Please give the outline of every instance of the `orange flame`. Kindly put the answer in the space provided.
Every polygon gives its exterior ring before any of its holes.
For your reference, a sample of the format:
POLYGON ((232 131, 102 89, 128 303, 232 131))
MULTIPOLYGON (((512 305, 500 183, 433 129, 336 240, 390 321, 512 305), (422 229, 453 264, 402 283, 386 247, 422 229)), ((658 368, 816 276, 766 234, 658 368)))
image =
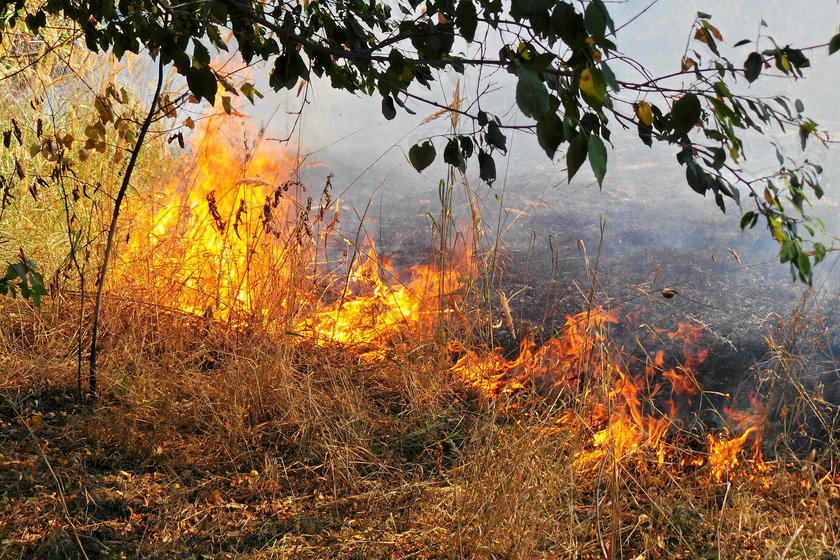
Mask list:
MULTIPOLYGON (((417 347, 444 312, 459 315, 457 300, 473 267, 467 238, 461 237, 460 261, 444 269, 427 266, 412 267, 410 279, 402 283, 389 261, 378 254, 371 239, 352 259, 340 288, 326 303, 313 292, 315 261, 310 220, 311 200, 303 204, 303 186, 295 180, 296 159, 276 146, 252 141, 259 136, 240 119, 222 114, 202 118, 191 141, 193 159, 181 175, 145 197, 146 207, 132 207, 130 236, 123 248, 118 282, 152 303, 229 322, 244 318, 266 319, 274 311, 284 313, 286 329, 294 329, 319 343, 344 345, 363 360, 382 360, 394 351, 417 347)), ((660 466, 676 453, 673 438, 681 432, 681 408, 698 402, 703 393, 694 373, 707 357, 702 327, 683 322, 666 337, 682 341, 683 360, 670 368, 664 350, 628 365, 606 339, 606 325, 617 322, 616 316, 599 308, 567 317, 560 334, 541 345, 531 338, 522 339, 516 359, 506 359, 499 349, 464 348, 453 343, 453 350, 461 354, 449 373, 490 399, 527 392, 587 398, 592 437, 576 456, 575 465, 581 473, 635 455, 652 455, 660 466), (597 380, 611 385, 599 402, 592 402, 591 383, 597 380)), ((751 395, 752 412, 724 409, 740 436, 728 439, 707 435, 708 455, 678 458, 675 464, 700 466, 705 462, 713 479, 719 481, 731 476, 742 461, 746 442, 752 442, 752 473, 767 467, 761 459, 760 443, 767 416, 757 396, 751 395)), ((566 414, 562 422, 577 423, 575 414, 566 414)), ((640 313, 630 312, 627 319, 635 323, 640 313)), ((323 220, 323 212, 313 214, 323 220)))
MULTIPOLYGON (((130 234, 122 251, 116 286, 126 286, 133 296, 154 304, 230 322, 243 318, 266 318, 273 307, 288 316, 298 310, 289 308, 294 299, 309 311, 309 317, 296 318, 283 326, 308 334, 321 343, 336 343, 352 347, 366 359, 383 358, 386 346, 407 340, 430 326, 438 311, 447 311, 442 298, 456 294, 462 287, 461 278, 471 265, 470 238, 462 236, 454 249, 453 265, 443 272, 429 266, 412 267, 410 280, 402 284, 388 261, 378 255, 370 239, 347 273, 345 287, 333 302, 325 305, 309 287, 314 286, 315 256, 311 242, 313 221, 324 220, 324 209, 311 215, 311 198, 303 204, 304 188, 295 178, 298 160, 276 145, 254 140, 261 136, 240 115, 217 112, 200 119, 191 139, 190 160, 183 165, 185 171, 132 205, 130 234)), ((338 216, 325 229, 332 230, 338 216)))
MULTIPOLYGON (((591 411, 590 423, 601 428, 593 431, 591 440, 575 457, 575 467, 581 472, 590 472, 609 460, 620 461, 642 451, 652 453, 656 464, 661 466, 678 452, 672 440, 681 433, 680 419, 681 409, 696 402, 702 391, 694 370, 707 358, 708 350, 701 347, 703 328, 682 322, 674 332, 667 333, 668 338, 683 341, 683 362, 673 367, 667 367, 664 351, 660 350, 647 360, 643 372, 633 375, 622 362, 617 352, 604 343, 603 327, 606 322, 616 322, 612 315, 600 310, 568 317, 563 334, 538 348, 532 340, 522 340, 518 357, 506 361, 498 351, 466 351, 451 369, 466 384, 493 398, 527 389, 563 391, 575 394, 582 379, 614 379, 605 403, 596 403, 591 411), (605 353, 595 360, 594 352, 605 353), (662 392, 670 385, 670 395, 662 392)), ((731 439, 722 439, 710 434, 707 438, 708 455, 679 457, 676 464, 697 467, 707 464, 712 478, 719 481, 733 474, 741 461, 746 441, 752 441, 751 474, 761 473, 767 468, 761 457, 760 442, 766 419, 764 410, 756 396, 750 396, 753 413, 725 408, 741 436, 731 439)), ((567 415, 562 422, 572 422, 567 415)))
POLYGON ((394 346, 407 339, 417 338, 432 324, 438 312, 444 310, 440 296, 456 293, 462 286, 459 274, 455 268, 442 272, 431 266, 416 266, 411 269, 411 280, 406 283, 401 283, 390 262, 377 254, 372 240, 367 240, 368 250, 349 272, 348 281, 339 298, 325 308, 314 313, 312 317, 303 321, 300 328, 322 343, 338 343, 355 348, 364 359, 375 359, 385 357, 388 346, 394 346))
POLYGON ((593 310, 566 317, 562 336, 550 339, 546 344, 535 350, 536 342, 526 338, 521 342, 518 358, 509 362, 496 352, 479 352, 469 349, 449 371, 458 376, 466 385, 474 387, 489 396, 512 393, 528 387, 534 387, 544 392, 577 387, 587 376, 597 376, 597 372, 590 371, 589 366, 595 362, 591 358, 603 336, 601 329, 606 322, 616 320, 602 310, 593 310))
POLYGON ((130 282, 133 291, 158 304, 197 314, 212 314, 221 320, 262 311, 261 303, 270 297, 272 280, 290 276, 290 258, 302 232, 297 222, 300 188, 291 178, 297 162, 293 157, 275 145, 261 142, 244 151, 241 145, 251 143, 256 135, 243 120, 222 113, 200 119, 190 143, 192 158, 181 174, 147 196, 142 205, 130 209, 133 216, 129 238, 121 253, 120 282, 130 282))

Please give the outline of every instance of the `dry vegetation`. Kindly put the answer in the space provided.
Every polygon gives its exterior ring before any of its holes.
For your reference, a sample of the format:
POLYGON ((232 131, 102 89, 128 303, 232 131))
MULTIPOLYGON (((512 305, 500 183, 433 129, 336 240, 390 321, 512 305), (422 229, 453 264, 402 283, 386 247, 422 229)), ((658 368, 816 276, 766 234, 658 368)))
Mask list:
POLYGON ((228 332, 193 317, 157 313, 153 310, 112 300, 106 312, 104 397, 95 402, 80 401, 74 391, 76 373, 74 303, 58 299, 36 311, 21 303, 4 305, 2 352, 2 553, 5 558, 103 557, 318 558, 601 558, 603 551, 625 558, 836 558, 840 482, 826 470, 827 462, 808 459, 770 465, 769 472, 752 477, 734 468, 728 480, 714 481, 707 468, 679 466, 677 458, 659 466, 653 455, 642 450, 619 461, 605 461, 599 472, 578 474, 574 457, 591 435, 586 424, 567 424, 568 411, 534 396, 506 414, 446 373, 448 358, 430 349, 389 362, 366 363, 335 349, 248 332, 228 332))
MULTIPOLYGON (((597 446, 592 439, 615 419, 631 421, 631 384, 605 329, 561 330, 559 345, 581 343, 584 348, 490 356, 476 343, 473 356, 467 343, 490 321, 482 306, 452 299, 456 291, 447 275, 432 283, 433 295, 426 301, 392 283, 371 300, 379 319, 390 316, 388 329, 344 343, 336 336, 313 336, 324 323, 336 335, 335 311, 350 297, 339 276, 314 283, 311 272, 315 257, 301 251, 281 267, 297 298, 274 296, 271 316, 203 313, 193 297, 186 306, 173 291, 188 286, 170 258, 180 249, 167 247, 163 261, 148 258, 150 268, 165 266, 166 291, 155 296, 156 279, 138 273, 139 257, 128 266, 146 292, 127 282, 116 282, 102 312, 100 398, 79 397, 80 344, 89 338, 90 296, 79 292, 80 276, 91 271, 101 243, 108 187, 114 183, 116 144, 76 168, 75 184, 104 185, 89 197, 73 198, 69 176, 54 177, 53 188, 27 198, 22 187, 0 222, 11 255, 24 244, 54 281, 54 294, 39 309, 22 300, 3 299, 0 328, 0 558, 622 558, 811 558, 826 560, 840 558, 840 477, 835 473, 837 408, 824 384, 802 376, 812 368, 801 345, 818 342, 820 330, 799 311, 771 337, 767 359, 756 367, 756 388, 767 401, 736 419, 730 427, 664 423, 668 436, 659 443, 637 425, 630 445, 614 436, 597 446), (709 442, 736 442, 748 420, 762 432, 769 418, 775 459, 761 459, 755 439, 714 474, 709 442), (484 355, 493 366, 490 371, 453 368, 463 357, 484 355), (404 310, 419 300, 432 321, 407 321, 404 310), (382 310, 391 302, 403 314, 399 322, 382 310), (800 428, 817 438, 799 449, 800 428), (84 264, 67 268, 71 246, 84 264)), ((177 163, 159 143, 144 158, 135 189, 150 193, 158 177, 177 163)), ((286 245, 306 230, 319 248, 330 219, 315 204, 313 222, 302 225, 292 208, 286 245)), ((31 141, 43 105, 9 105, 31 141)), ((445 264, 454 242, 445 207, 436 226, 445 264)), ((37 164, 20 147, 3 157, 4 175, 13 174, 15 157, 37 175, 37 164)), ((85 126, 82 103, 60 128, 85 126)), ((647 415, 664 403, 651 393, 640 396, 647 415)), ((378 282, 379 262, 355 285, 378 282)), ((481 285, 482 278, 473 273, 463 286, 481 285)))

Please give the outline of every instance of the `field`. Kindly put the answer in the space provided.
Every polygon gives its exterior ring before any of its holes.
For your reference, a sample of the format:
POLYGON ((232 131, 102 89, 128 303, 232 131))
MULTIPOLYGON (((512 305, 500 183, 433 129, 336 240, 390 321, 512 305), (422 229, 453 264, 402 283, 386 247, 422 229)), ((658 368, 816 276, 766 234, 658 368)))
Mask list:
MULTIPOLYGON (((102 87, 94 107, 77 100, 77 89, 61 90, 62 110, 51 107, 52 122, 42 122, 49 96, 5 91, 12 148, 3 154, 5 200, 0 227, 7 262, 19 262, 19 250, 39 265, 49 292, 38 307, 29 299, 6 297, 0 301, 0 558, 622 558, 811 558, 825 560, 840 558, 840 476, 837 472, 837 367, 823 354, 826 329, 807 299, 766 334, 767 354, 725 390, 705 385, 710 332, 688 321, 649 325, 642 310, 602 305, 594 262, 578 313, 555 324, 533 324, 513 316, 499 282, 498 243, 485 237, 480 209, 468 205, 468 226, 452 219, 453 196, 471 188, 453 174, 441 183, 439 215, 430 218, 430 259, 405 270, 395 269, 365 235, 364 222, 354 231, 342 231, 332 185, 302 185, 296 151, 264 141, 248 122, 220 109, 191 118, 186 142, 159 128, 142 153, 124 212, 100 318, 97 395, 86 392, 94 290, 114 194, 128 151, 129 124, 140 105, 110 85, 124 69, 110 68, 87 85, 102 87)), ((70 88, 47 64, 14 88, 70 88)))

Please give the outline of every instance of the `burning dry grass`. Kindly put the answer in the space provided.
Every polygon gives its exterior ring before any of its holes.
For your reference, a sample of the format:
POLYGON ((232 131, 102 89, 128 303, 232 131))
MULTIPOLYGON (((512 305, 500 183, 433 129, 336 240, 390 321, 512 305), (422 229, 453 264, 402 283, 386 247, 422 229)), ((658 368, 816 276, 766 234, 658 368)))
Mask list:
MULTIPOLYGON (((0 556, 33 557, 390 558, 836 558, 840 480, 835 473, 837 409, 821 379, 804 379, 796 341, 811 338, 797 314, 783 337, 770 338, 771 353, 750 384, 733 397, 705 390, 697 377, 707 355, 703 328, 683 322, 666 329, 641 323, 639 311, 602 310, 590 302, 546 340, 524 335, 516 347, 494 348, 490 316, 477 311, 478 271, 493 269, 471 237, 452 233, 450 182, 441 196, 438 266, 417 266, 401 276, 358 230, 355 241, 334 238, 338 216, 329 180, 316 201, 296 176, 297 157, 258 141, 260 134, 219 114, 200 119, 189 160, 180 162, 176 178, 132 197, 121 254, 102 315, 100 400, 79 400, 80 340, 87 340, 90 308, 84 298, 57 296, 38 310, 6 300, 0 320, 0 453, 0 556), (783 455, 778 449, 795 450, 793 431, 820 427, 818 452, 783 455), (637 348, 622 349, 609 330, 616 323, 633 330, 637 348)), ((502 320, 512 334, 517 328, 502 296, 502 320)))
POLYGON ((589 452, 600 421, 593 419, 592 404, 597 388, 569 403, 535 390, 490 398, 450 372, 454 358, 434 346, 387 361, 364 360, 340 348, 243 329, 227 329, 215 321, 110 300, 104 322, 105 396, 94 404, 79 402, 69 389, 75 382, 75 328, 69 303, 52 302, 36 313, 22 305, 6 305, 2 330, 3 514, 0 523, 4 553, 13 557, 81 556, 76 536, 89 557, 119 557, 121 553, 153 558, 200 554, 215 558, 371 558, 600 558, 606 556, 634 558, 833 558, 838 554, 836 510, 840 505, 840 479, 821 462, 803 459, 754 471, 749 453, 722 478, 714 474, 715 465, 686 461, 706 454, 675 442, 663 461, 658 448, 643 445, 623 455, 615 446, 595 461, 592 469, 580 469, 580 453, 589 452))

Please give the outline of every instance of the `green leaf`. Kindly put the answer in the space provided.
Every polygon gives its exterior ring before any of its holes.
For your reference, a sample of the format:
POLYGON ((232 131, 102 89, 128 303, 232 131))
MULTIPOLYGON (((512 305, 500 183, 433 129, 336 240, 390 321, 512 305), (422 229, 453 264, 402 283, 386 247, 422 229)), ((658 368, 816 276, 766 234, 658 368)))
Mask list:
POLYGON ((44 11, 38 9, 34 14, 30 13, 25 17, 25 21, 26 25, 33 34, 37 34, 40 28, 44 27, 46 24, 46 15, 44 11))
POLYGON ((584 13, 584 20, 587 30, 592 37, 596 39, 603 39, 606 33, 607 18, 608 16, 605 8, 601 2, 590 2, 587 6, 584 13))
POLYGON ((450 138, 447 142, 446 146, 443 153, 443 159, 446 164, 456 166, 459 160, 460 152, 459 146, 457 138, 450 138))
POLYGON ((621 90, 618 82, 613 72, 606 62, 601 62, 601 68, 606 85, 615 92, 617 93, 621 90))
MULTIPOLYGON (((273 68, 269 77, 269 85, 276 91, 283 89, 293 89, 300 78, 308 79, 309 70, 298 52, 293 49, 287 49, 281 54, 276 57, 273 68)), ((336 73, 331 75, 333 83, 333 87, 338 87, 349 88, 349 85, 345 85, 339 80, 343 77, 340 74, 336 73)))
POLYGON ((799 99, 796 99, 794 104, 795 108, 798 113, 802 113, 804 110, 804 106, 803 102, 799 99))
POLYGON ((222 96, 221 100, 222 102, 223 110, 224 110, 226 114, 230 115, 232 111, 231 101, 231 97, 229 96, 222 96))
POLYGON ((709 14, 704 12, 698 11, 696 17, 699 19, 711 19, 712 16, 709 14))
POLYGON ((783 243, 779 255, 781 263, 792 261, 797 258, 799 252, 795 241, 791 240, 788 240, 783 243))
POLYGON ((701 113, 701 106, 698 97, 691 93, 687 93, 675 103, 671 111, 671 125, 675 132, 680 136, 689 132, 695 124, 699 121, 701 113))
POLYGON ((43 279, 40 273, 32 271, 30 274, 32 285, 29 296, 32 300, 36 307, 40 307, 42 296, 49 295, 43 283, 43 279))
POLYGON ((645 145, 652 148, 652 127, 646 125, 640 121, 637 127, 639 137, 645 145))
POLYGON ((499 124, 495 120, 491 120, 487 126, 486 140, 491 146, 495 147, 503 152, 507 152, 506 145, 506 137, 501 131, 499 124))
POLYGON ((412 166, 419 172, 428 167, 434 160, 436 156, 436 151, 433 145, 430 141, 426 141, 421 144, 416 144, 410 148, 408 156, 412 166))
POLYGON ((9 264, 6 270, 3 280, 10 281, 18 278, 18 274, 14 264, 9 264))
POLYGON ((593 134, 588 138, 588 156, 590 165, 600 188, 606 174, 607 164, 607 150, 601 138, 593 134))
POLYGON ((705 196, 706 193, 709 187, 708 182, 708 176, 700 167, 697 163, 692 160, 689 160, 686 165, 686 179, 690 187, 697 193, 705 196))
POLYGON ((799 70, 798 74, 802 76, 801 68, 805 68, 810 67, 810 60, 805 56, 801 50, 797 49, 793 49, 789 47, 785 47, 782 51, 785 56, 787 56, 789 63, 795 70, 799 70))
POLYGON ((471 0, 460 0, 455 12, 455 22, 460 31, 460 34, 468 43, 473 41, 478 22, 476 8, 471 0))
POLYGON ((807 282, 811 274, 811 264, 808 256, 806 252, 801 251, 798 253, 797 260, 795 266, 800 274, 800 278, 807 282))
POLYGON ((480 172, 479 171, 480 178, 490 185, 496 180, 496 168, 493 156, 479 149, 478 156, 480 172))
POLYGON ((207 28, 207 35, 210 42, 215 48, 228 52, 228 46, 224 41, 216 25, 209 25, 207 28))
POLYGON ((564 1, 557 3, 552 13, 550 22, 551 28, 564 43, 573 48, 580 48, 586 37, 586 30, 583 18, 572 5, 564 1))
POLYGON ((557 114, 552 111, 546 114, 543 118, 538 121, 536 128, 537 139, 539 144, 543 149, 549 158, 553 158, 560 144, 565 140, 563 130, 563 125, 562 121, 557 114))
POLYGON ((732 95, 725 83, 718 81, 713 84, 713 88, 718 95, 725 98, 731 98, 732 95))
POLYGON ((470 158, 473 153, 474 145, 472 139, 468 136, 462 136, 464 135, 458 137, 460 144, 462 152, 465 158, 470 158))
POLYGON ((524 67, 520 67, 517 72, 518 76, 518 80, 516 88, 516 102, 520 109, 525 115, 538 120, 544 116, 548 110, 549 106, 549 101, 548 92, 544 84, 538 75, 533 70, 524 67))
POLYGON ((615 35, 616 31, 614 23, 605 4, 604 4, 603 0, 592 0, 592 4, 600 6, 604 15, 606 20, 606 24, 611 33, 615 35))
POLYGON ((193 44, 194 48, 193 55, 193 60, 198 63, 199 66, 208 66, 210 63, 210 55, 208 50, 201 42, 196 39, 193 39, 193 44))
POLYGON ((466 168, 466 161, 462 156, 458 138, 453 137, 449 139, 443 153, 443 158, 445 163, 458 168, 463 172, 466 168))
POLYGON ((840 50, 840 33, 833 36, 829 43, 828 50, 829 56, 840 50))
POLYGON ((704 21, 703 26, 701 30, 705 38, 705 42, 710 49, 716 56, 720 56, 719 50, 718 50, 716 42, 713 36, 713 26, 704 21))
POLYGON ((826 248, 822 243, 816 242, 813 245, 814 255, 814 259, 815 265, 823 261, 826 254, 826 248))
POLYGON ((744 64, 745 70, 745 78, 751 83, 757 79, 761 72, 763 65, 763 58, 761 54, 757 52, 752 52, 747 58, 744 64))
POLYGON ((384 117, 388 120, 393 120, 396 116, 396 111, 395 107, 394 102, 390 95, 387 95, 382 98, 381 110, 384 117))
POLYGON ((244 82, 240 88, 240 90, 253 105, 255 96, 261 99, 265 97, 260 91, 256 89, 252 83, 244 82))
POLYGON ((758 213, 754 211, 749 211, 744 213, 741 219, 740 223, 740 227, 742 230, 748 228, 752 229, 756 223, 758 217, 758 213))
POLYGON ((215 76, 209 68, 205 67, 199 68, 191 67, 186 75, 187 83, 189 89, 197 99, 205 99, 212 104, 214 103, 217 90, 217 84, 215 76))
POLYGON ((581 166, 586 159, 588 144, 586 137, 582 134, 577 134, 571 141, 566 154, 566 158, 568 177, 568 181, 570 182, 581 166))

